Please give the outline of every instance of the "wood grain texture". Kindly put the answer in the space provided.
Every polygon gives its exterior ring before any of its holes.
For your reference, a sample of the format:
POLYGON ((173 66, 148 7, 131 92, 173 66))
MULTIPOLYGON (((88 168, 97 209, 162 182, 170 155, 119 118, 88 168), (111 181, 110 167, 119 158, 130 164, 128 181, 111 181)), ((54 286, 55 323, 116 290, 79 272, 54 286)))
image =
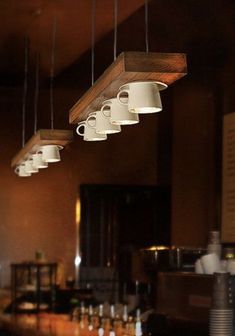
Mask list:
POLYGON ((179 53, 156 53, 134 52, 123 52, 118 57, 105 71, 94 84, 79 100, 71 109, 69 113, 69 122, 73 124, 85 119, 90 111, 94 111, 100 108, 103 101, 108 98, 115 97, 120 86, 128 82, 148 80, 159 81, 169 85, 187 74, 186 55, 179 53))
POLYGON ((64 147, 65 146, 73 140, 73 132, 70 130, 64 130, 40 129, 35 133, 25 145, 13 158, 11 162, 11 167, 15 167, 16 166, 24 160, 31 154, 35 153, 38 149, 40 146, 47 145, 59 145, 64 147))
POLYGON ((228 114, 224 116, 223 127, 223 157, 222 180, 222 221, 221 225, 222 237, 222 241, 225 243, 235 243, 235 179, 235 112, 228 114))
POLYGON ((157 292, 156 309, 157 313, 174 317, 177 317, 185 320, 198 321, 208 321, 213 285, 213 275, 199 274, 187 272, 159 272, 157 276, 157 292))

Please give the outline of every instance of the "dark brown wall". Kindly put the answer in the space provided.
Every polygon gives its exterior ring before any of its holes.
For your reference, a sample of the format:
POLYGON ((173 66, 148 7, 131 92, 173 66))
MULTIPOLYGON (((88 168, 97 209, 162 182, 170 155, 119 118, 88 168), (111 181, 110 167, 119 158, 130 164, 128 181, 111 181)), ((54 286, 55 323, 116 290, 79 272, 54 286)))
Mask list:
POLYGON ((218 175, 216 169, 219 162, 216 162, 216 154, 215 147, 217 143, 216 120, 215 98, 212 88, 195 81, 184 80, 174 89, 173 122, 172 149, 173 154, 172 161, 172 243, 176 245, 189 246, 205 246, 208 236, 209 230, 218 228, 219 206, 217 198, 217 188, 216 190, 218 175))
MULTIPOLYGON (((142 117, 139 125, 123 127, 123 131, 119 134, 111 136, 106 142, 98 143, 87 143, 75 134, 73 143, 61 152, 62 159, 60 163, 51 164, 48 169, 42 170, 37 174, 27 178, 21 178, 15 175, 10 166, 11 158, 21 146, 21 90, 9 89, 0 89, 0 103, 2 114, 0 130, 0 148, 1 156, 0 171, 0 262, 3 266, 4 282, 8 281, 9 271, 9 263, 33 259, 36 248, 44 251, 49 260, 60 258, 64 258, 67 274, 71 274, 73 270, 73 262, 75 254, 75 206, 80 184, 84 183, 121 184, 137 184, 152 185, 156 184, 157 120, 156 115, 142 117)), ((55 93, 55 126, 62 125, 66 128, 72 126, 68 126, 68 111, 73 101, 77 99, 77 91, 57 89, 55 93)), ((40 95, 39 127, 49 128, 48 91, 42 91, 40 95), (42 119, 43 107, 46 114, 42 119)), ((32 129, 27 122, 27 139, 31 136, 32 129)), ((30 118, 29 114, 34 112, 30 106, 27 112, 27 120, 30 118)))

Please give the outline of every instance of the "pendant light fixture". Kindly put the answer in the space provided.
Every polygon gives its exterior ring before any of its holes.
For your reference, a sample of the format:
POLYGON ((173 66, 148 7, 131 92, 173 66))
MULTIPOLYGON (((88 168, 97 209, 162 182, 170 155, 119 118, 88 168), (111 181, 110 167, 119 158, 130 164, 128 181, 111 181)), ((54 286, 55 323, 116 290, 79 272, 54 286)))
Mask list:
MULTIPOLYGON (((12 167, 17 167, 16 172, 19 176, 19 171, 18 166, 24 165, 29 158, 33 162, 33 166, 35 169, 44 168, 48 167, 48 162, 56 162, 60 161, 60 155, 59 150, 60 150, 73 140, 73 134, 71 130, 66 130, 54 129, 54 111, 53 90, 54 72, 55 50, 56 24, 56 18, 53 23, 52 53, 51 60, 50 83, 50 101, 51 123, 51 129, 40 129, 36 131, 37 119, 36 119, 35 133, 26 144, 25 141, 25 132, 23 132, 23 146, 21 150, 13 157, 11 164, 12 167)), ((25 105, 23 111, 23 121, 25 118, 25 105)), ((35 98, 35 107, 37 103, 37 95, 35 98)), ((36 96, 36 90, 35 93, 36 96)), ((37 107, 36 110, 37 113, 37 107)))
POLYGON ((138 122, 138 114, 158 112, 162 110, 161 100, 159 91, 166 89, 168 86, 187 74, 187 70, 186 55, 182 53, 161 53, 149 52, 149 38, 148 15, 148 0, 145 0, 145 52, 136 52, 128 51, 122 53, 116 58, 117 38, 117 0, 114 0, 114 61, 69 111, 69 123, 76 124, 87 119, 90 112, 99 110, 103 107, 105 115, 111 117, 110 122, 114 124, 129 124, 120 118, 122 111, 118 112, 120 119, 119 121, 116 116, 112 118, 112 109, 113 99, 128 110, 129 113, 137 117, 135 121, 138 122))

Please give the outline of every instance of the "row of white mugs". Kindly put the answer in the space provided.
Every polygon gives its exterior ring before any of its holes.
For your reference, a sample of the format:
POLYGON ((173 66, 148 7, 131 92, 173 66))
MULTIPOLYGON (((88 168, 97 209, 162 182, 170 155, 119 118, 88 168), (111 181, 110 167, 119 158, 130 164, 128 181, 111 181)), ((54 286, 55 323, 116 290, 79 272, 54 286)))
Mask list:
POLYGON ((128 83, 120 87, 119 91, 116 98, 111 98, 104 101, 100 110, 91 112, 86 120, 79 123, 76 132, 86 141, 99 141, 107 139, 107 135, 117 133, 121 131, 121 125, 131 125, 139 123, 139 114, 142 114, 158 112, 162 110, 162 105, 159 91, 160 91, 168 87, 165 83, 149 81, 142 82, 134 82, 128 83))
POLYGON ((195 272, 198 274, 212 274, 216 272, 228 272, 231 274, 235 274, 235 259, 221 260, 219 258, 217 254, 215 253, 210 253, 203 256, 195 262, 195 272))
POLYGON ((60 161, 60 155, 59 151, 63 148, 62 146, 54 145, 46 145, 41 147, 40 147, 37 152, 29 156, 25 161, 21 163, 15 168, 15 172, 18 176, 22 177, 26 177, 31 176, 32 173, 36 173, 41 169, 46 168, 48 167, 48 163, 56 162, 60 161))
MULTIPOLYGON (((162 111, 162 105, 159 91, 167 88, 166 84, 160 82, 146 81, 144 82, 141 81, 128 83, 120 87, 119 91, 116 98, 112 98, 104 101, 100 110, 90 113, 87 119, 79 123, 76 132, 80 135, 87 141, 92 141, 107 140, 107 134, 113 134, 121 131, 121 125, 131 125, 139 122, 139 118, 138 114, 151 113, 162 111), (81 130, 83 127, 83 133, 81 130)), ((60 155, 59 151, 62 147, 55 145, 44 145, 36 153, 31 155, 23 162, 16 167, 15 172, 18 176, 27 177, 43 168, 47 168, 49 162, 56 162, 60 161, 60 155)))

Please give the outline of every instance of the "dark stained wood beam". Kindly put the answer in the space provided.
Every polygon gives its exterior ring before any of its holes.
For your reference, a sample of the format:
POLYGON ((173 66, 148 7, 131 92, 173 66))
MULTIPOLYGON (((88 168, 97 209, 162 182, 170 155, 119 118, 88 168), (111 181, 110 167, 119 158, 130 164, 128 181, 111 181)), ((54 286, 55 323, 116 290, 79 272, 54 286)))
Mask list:
POLYGON ((40 129, 35 133, 25 145, 13 158, 11 162, 11 167, 15 167, 16 166, 26 159, 29 155, 35 153, 39 148, 40 147, 44 145, 58 145, 63 147, 65 146, 73 140, 73 132, 70 130, 64 130, 44 129, 40 129))
POLYGON ((156 53, 134 52, 123 52, 118 57, 105 71, 94 84, 79 100, 71 109, 69 113, 69 121, 71 124, 76 123, 86 118, 89 112, 94 111, 100 108, 103 101, 108 98, 115 97, 120 86, 128 82, 145 80, 159 81, 169 85, 187 74, 186 55, 181 53, 156 53))

